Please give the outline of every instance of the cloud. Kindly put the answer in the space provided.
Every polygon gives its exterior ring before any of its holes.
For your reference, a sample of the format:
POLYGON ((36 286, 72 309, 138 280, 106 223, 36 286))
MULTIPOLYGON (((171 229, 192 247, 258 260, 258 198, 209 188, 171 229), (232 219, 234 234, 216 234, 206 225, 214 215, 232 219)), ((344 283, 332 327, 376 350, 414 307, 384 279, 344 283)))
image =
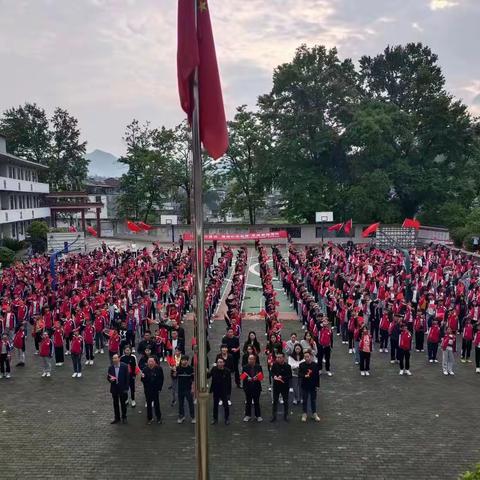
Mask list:
POLYGON ((430 3, 430 9, 434 11, 437 10, 441 10, 454 7, 459 5, 459 1, 447 0, 431 0, 430 3))
POLYGON ((412 26, 412 28, 419 31, 419 32, 423 32, 424 30, 417 22, 413 22, 411 26, 412 26))

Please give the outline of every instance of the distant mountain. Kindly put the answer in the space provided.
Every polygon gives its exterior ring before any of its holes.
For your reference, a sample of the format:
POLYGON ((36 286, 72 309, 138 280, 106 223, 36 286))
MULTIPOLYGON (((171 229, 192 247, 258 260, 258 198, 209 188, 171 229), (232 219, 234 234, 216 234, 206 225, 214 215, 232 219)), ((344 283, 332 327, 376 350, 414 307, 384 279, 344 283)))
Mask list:
POLYGON ((128 166, 118 162, 118 158, 112 154, 101 150, 96 149, 92 152, 86 154, 86 158, 90 160, 88 176, 95 177, 119 177, 128 171, 128 166))

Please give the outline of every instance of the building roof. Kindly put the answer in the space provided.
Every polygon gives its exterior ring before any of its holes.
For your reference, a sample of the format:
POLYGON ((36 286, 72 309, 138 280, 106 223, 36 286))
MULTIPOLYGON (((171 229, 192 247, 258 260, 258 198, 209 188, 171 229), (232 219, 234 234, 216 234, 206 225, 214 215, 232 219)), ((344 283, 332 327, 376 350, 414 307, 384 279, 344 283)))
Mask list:
POLYGON ((7 153, 2 152, 0 155, 0 161, 5 161, 9 163, 21 166, 26 167, 45 170, 49 168, 48 166, 41 164, 7 153))

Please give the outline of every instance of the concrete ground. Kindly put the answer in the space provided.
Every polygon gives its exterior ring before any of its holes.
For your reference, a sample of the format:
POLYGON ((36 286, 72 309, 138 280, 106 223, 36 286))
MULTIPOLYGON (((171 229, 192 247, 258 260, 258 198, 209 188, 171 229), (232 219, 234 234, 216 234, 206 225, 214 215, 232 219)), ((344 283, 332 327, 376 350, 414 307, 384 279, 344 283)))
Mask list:
MULTIPOLYGON (((211 473, 212 480, 240 480, 253 478, 352 479, 453 479, 480 460, 480 410, 478 406, 480 375, 475 375, 472 364, 456 364, 456 377, 443 377, 440 366, 426 363, 424 354, 412 353, 412 377, 400 377, 396 366, 389 363, 384 354, 373 352, 371 377, 361 377, 345 347, 336 336, 332 360, 333 377, 322 377, 317 409, 322 419, 318 425, 312 421, 300 423, 301 407, 291 405, 291 422, 268 423, 272 405, 266 379, 261 397, 262 413, 265 420, 262 424, 243 422, 244 395, 240 389, 233 389, 230 426, 221 423, 209 429, 211 473)), ((41 378, 40 360, 32 354, 33 345, 30 341, 28 348, 27 367, 13 370, 13 378, 0 380, 0 479, 91 479, 104 478, 127 479, 193 479, 195 467, 194 448, 194 426, 188 423, 177 425, 177 407, 171 407, 168 375, 161 399, 164 424, 147 426, 142 387, 138 384, 138 407, 129 409, 128 425, 110 425, 112 410, 106 375, 108 360, 106 355, 97 356, 94 367, 84 367, 83 379, 71 379, 72 368, 68 358, 64 366, 55 368, 50 379, 41 378)), ((248 285, 259 285, 259 277, 250 271, 245 302, 245 311, 259 309, 261 290, 248 285)), ((209 331, 213 357, 224 333, 225 323, 219 319, 209 331)), ((256 330, 264 348, 264 325, 262 320, 244 320, 242 342, 249 330, 256 330)), ((300 332, 300 323, 286 320, 284 329, 285 337, 293 330, 300 332)), ((290 309, 283 293, 279 291, 280 307, 290 309)), ((189 338, 192 332, 192 324, 188 321, 184 324, 189 338)), ((252 257, 250 267, 254 266, 256 259, 252 257)))

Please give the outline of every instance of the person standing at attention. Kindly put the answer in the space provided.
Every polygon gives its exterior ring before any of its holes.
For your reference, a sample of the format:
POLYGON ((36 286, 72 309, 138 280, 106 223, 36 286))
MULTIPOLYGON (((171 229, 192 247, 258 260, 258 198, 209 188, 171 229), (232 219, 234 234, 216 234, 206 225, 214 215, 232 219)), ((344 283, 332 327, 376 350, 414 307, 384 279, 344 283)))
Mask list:
POLYGON ((112 365, 108 368, 107 379, 110 384, 110 392, 112 396, 114 411, 114 419, 110 424, 115 424, 120 422, 120 409, 121 411, 121 418, 123 423, 127 423, 127 407, 126 403, 128 395, 129 383, 129 375, 128 366, 125 364, 120 362, 120 358, 118 354, 112 354, 112 365))

